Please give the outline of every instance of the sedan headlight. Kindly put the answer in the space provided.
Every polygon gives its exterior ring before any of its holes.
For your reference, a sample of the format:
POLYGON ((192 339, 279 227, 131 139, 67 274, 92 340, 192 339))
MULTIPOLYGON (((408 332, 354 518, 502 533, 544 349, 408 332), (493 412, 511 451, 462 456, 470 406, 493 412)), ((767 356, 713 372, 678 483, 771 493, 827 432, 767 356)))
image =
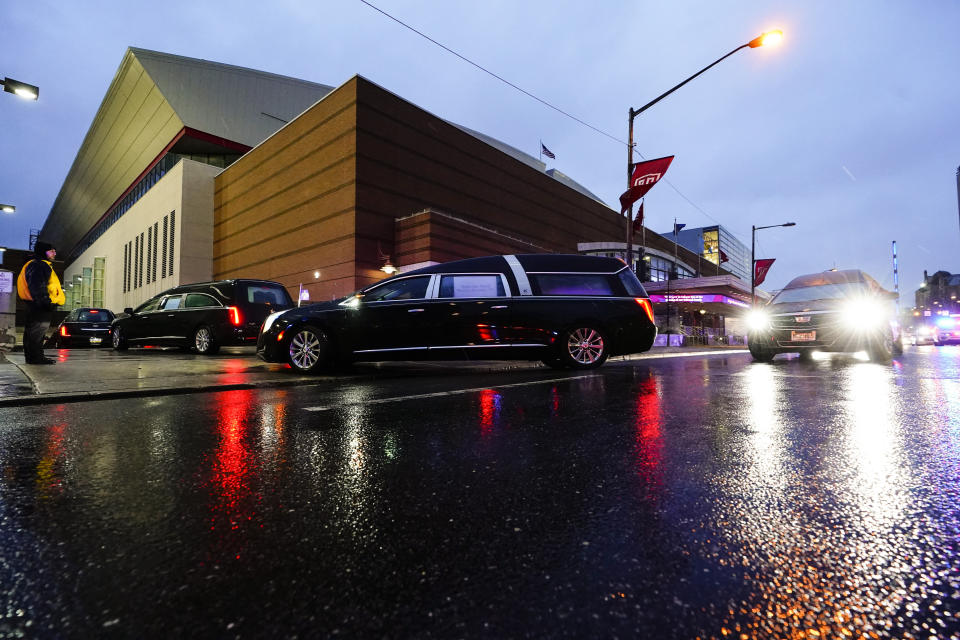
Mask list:
POLYGON ((884 323, 886 316, 883 306, 874 300, 865 298, 848 301, 842 309, 841 317, 844 324, 848 329, 865 331, 875 329, 884 323))
POLYGON ((266 333, 274 322, 278 318, 285 313, 291 309, 286 309, 288 310, 284 310, 272 313, 266 318, 261 329, 261 333, 266 333))
POLYGON ((753 331, 764 331, 770 329, 771 325, 770 314, 764 310, 760 309, 754 309, 749 312, 746 317, 746 321, 749 329, 753 331))

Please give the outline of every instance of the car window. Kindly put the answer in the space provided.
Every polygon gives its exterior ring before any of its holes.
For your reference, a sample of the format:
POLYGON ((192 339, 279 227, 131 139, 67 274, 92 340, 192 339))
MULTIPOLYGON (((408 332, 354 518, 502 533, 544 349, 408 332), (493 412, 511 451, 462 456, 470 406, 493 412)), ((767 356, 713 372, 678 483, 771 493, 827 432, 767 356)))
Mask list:
POLYGON ((76 321, 80 312, 79 310, 72 310, 67 316, 64 320, 65 321, 69 322, 70 321, 76 321))
POLYGON ((219 302, 213 297, 206 294, 196 293, 190 293, 186 295, 184 307, 189 308, 210 307, 221 306, 219 302))
POLYGON ((529 279, 535 294, 540 295, 571 296, 603 296, 624 295, 614 288, 615 277, 610 274, 529 274, 529 279))
POLYGON ((267 304, 276 307, 292 306, 293 302, 290 296, 285 288, 279 285, 259 284, 249 284, 244 287, 245 291, 243 298, 247 303, 260 304, 267 304))
POLYGON ((617 274, 628 295, 632 296, 647 297, 647 293, 637 277, 630 269, 624 269, 617 274))
POLYGON ((111 321, 114 316, 109 310, 101 309, 88 309, 90 310, 81 311, 77 310, 71 314, 76 319, 83 322, 102 322, 111 321))
POLYGON ((430 275, 398 279, 387 282, 365 292, 363 298, 363 302, 370 302, 396 300, 417 299, 424 298, 430 279, 430 275))
POLYGON ((147 301, 135 309, 135 313, 143 313, 157 310, 164 296, 157 296, 147 301))
POLYGON ((168 310, 180 308, 182 304, 183 297, 182 295, 168 296, 163 302, 160 308, 164 310, 168 310))
POLYGON ((441 275, 439 298, 461 298, 502 297, 506 295, 504 289, 502 279, 499 274, 474 275, 470 274, 441 275))

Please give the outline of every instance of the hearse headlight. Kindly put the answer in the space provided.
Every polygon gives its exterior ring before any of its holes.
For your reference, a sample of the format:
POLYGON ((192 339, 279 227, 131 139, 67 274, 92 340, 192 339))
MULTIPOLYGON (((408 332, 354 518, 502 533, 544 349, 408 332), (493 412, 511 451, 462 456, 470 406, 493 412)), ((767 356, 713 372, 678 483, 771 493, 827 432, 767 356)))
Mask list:
POLYGON ((347 297, 339 303, 338 302, 339 306, 350 308, 356 308, 359 306, 360 302, 363 297, 363 294, 356 294, 347 297))
POLYGON ((877 328, 883 323, 885 315, 884 310, 880 304, 874 300, 866 298, 852 300, 846 303, 842 309, 841 317, 844 325, 853 330, 871 330, 877 328))
POLYGON ((750 330, 757 331, 763 331, 771 329, 771 319, 770 315, 767 311, 760 309, 756 309, 749 311, 746 317, 747 326, 750 330))
POLYGON ((261 333, 266 333, 277 319, 278 318, 289 310, 290 309, 279 311, 270 314, 265 320, 262 327, 261 333))

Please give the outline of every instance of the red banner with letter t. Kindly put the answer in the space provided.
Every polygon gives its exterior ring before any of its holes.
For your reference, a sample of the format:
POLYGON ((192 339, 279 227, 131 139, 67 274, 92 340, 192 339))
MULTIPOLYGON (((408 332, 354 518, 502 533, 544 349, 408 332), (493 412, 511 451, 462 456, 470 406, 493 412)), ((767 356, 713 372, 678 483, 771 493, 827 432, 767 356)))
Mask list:
POLYGON ((775 259, 760 259, 755 260, 754 269, 754 286, 759 286, 764 280, 775 259))
POLYGON ((635 164, 630 181, 630 188, 620 196, 621 213, 625 213, 632 204, 642 197, 659 181, 670 165, 675 156, 669 156, 635 164))

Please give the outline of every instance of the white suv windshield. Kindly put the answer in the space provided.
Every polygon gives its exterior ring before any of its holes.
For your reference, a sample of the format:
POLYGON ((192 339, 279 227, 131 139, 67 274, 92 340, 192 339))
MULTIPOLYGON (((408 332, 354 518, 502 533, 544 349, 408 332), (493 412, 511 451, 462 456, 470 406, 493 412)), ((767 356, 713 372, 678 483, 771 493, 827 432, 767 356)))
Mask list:
POLYGON ((842 299, 870 294, 870 290, 857 283, 839 283, 835 284, 827 284, 783 290, 772 300, 771 304, 797 302, 808 302, 817 300, 842 299))

